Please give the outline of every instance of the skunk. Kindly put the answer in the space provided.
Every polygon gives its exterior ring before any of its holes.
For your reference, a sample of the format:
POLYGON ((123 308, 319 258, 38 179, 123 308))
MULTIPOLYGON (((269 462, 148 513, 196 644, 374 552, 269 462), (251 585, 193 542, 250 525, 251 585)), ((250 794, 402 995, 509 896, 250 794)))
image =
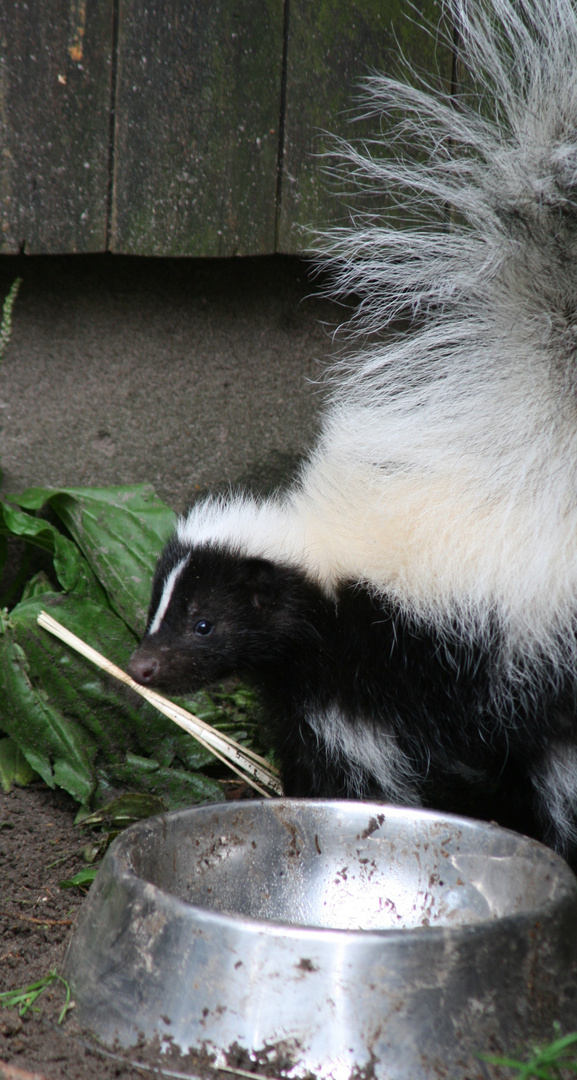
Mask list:
POLYGON ((318 443, 288 492, 259 500, 242 493, 204 499, 179 521, 155 571, 147 631, 129 666, 137 682, 179 694, 236 674, 258 686, 286 795, 377 799, 488 816, 533 834, 570 858, 577 853, 577 19, 572 0, 451 0, 455 39, 470 91, 456 96, 376 74, 367 80, 368 111, 381 116, 381 137, 370 144, 338 146, 349 176, 361 191, 371 191, 385 209, 353 215, 350 227, 334 230, 321 241, 337 298, 355 293, 361 300, 350 326, 354 344, 334 365, 331 397, 318 443))

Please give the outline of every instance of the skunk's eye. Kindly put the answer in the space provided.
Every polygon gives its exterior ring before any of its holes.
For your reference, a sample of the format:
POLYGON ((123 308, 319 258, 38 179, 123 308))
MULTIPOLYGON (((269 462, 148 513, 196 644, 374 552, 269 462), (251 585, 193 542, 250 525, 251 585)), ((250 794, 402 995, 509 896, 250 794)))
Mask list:
POLYGON ((210 634, 213 629, 213 624, 206 620, 198 620, 194 626, 194 633, 203 636, 210 634))

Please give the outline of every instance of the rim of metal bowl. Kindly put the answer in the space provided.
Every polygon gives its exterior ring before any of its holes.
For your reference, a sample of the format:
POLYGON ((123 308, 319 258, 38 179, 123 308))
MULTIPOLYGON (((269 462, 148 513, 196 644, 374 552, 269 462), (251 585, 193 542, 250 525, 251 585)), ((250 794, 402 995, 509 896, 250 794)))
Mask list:
POLYGON ((369 942, 371 938, 380 942, 385 938, 410 940, 428 936, 441 938, 488 933, 497 933, 508 927, 546 918, 564 904, 577 902, 577 878, 565 860, 541 842, 493 823, 453 814, 418 808, 406 808, 384 803, 331 799, 295 799, 282 797, 274 800, 274 805, 314 806, 326 808, 331 806, 362 807, 364 811, 384 810, 395 818, 423 818, 470 831, 492 832, 511 837, 522 846, 534 849, 549 863, 559 879, 557 896, 548 898, 539 905, 520 912, 485 918, 452 926, 442 924, 376 929, 321 927, 260 918, 239 912, 218 911, 184 899, 139 875, 130 864, 128 854, 124 849, 129 845, 134 833, 149 826, 156 828, 168 817, 172 819, 192 815, 199 811, 210 812, 221 807, 229 810, 271 805, 268 800, 250 799, 236 803, 223 801, 169 811, 151 817, 127 827, 111 846, 105 856, 108 863, 116 863, 117 882, 135 887, 139 884, 147 889, 148 895, 185 917, 191 910, 201 914, 203 921, 216 926, 226 924, 241 925, 255 932, 290 938, 300 937, 344 940, 369 942))

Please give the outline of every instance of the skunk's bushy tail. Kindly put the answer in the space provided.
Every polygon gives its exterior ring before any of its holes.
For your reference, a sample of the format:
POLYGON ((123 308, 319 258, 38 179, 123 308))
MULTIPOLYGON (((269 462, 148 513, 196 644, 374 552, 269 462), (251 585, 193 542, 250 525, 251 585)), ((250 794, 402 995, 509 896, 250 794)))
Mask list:
MULTIPOLYGON (((366 112, 384 120, 384 138, 358 146, 341 142, 336 146, 342 169, 358 191, 366 191, 393 209, 388 227, 386 209, 374 220, 360 212, 352 229, 334 230, 325 236, 323 260, 330 256, 334 270, 331 295, 358 294, 362 300, 350 327, 363 334, 379 331, 401 318, 435 314, 437 326, 447 326, 447 343, 460 350, 469 335, 474 346, 480 330, 478 318, 498 329, 497 312, 502 312, 508 332, 513 299, 534 305, 535 312, 560 311, 560 327, 541 324, 537 340, 544 345, 543 330, 561 330, 567 299, 575 299, 577 235, 577 11, 571 0, 470 0, 451 0, 450 9, 456 29, 455 46, 460 64, 467 71, 460 93, 432 92, 410 71, 412 85, 377 74, 364 82, 366 112)), ((351 369, 353 382, 368 372, 351 369)), ((558 342, 564 350, 569 342, 563 334, 558 342)))
MULTIPOLYGON (((577 13, 571 0, 450 0, 466 90, 453 96, 378 75, 366 81, 367 110, 383 116, 383 138, 362 145, 340 144, 336 150, 353 185, 388 200, 391 212, 356 214, 352 227, 330 231, 322 241, 324 265, 332 272, 331 294, 360 296, 360 305, 348 328, 356 344, 335 364, 332 401, 321 444, 305 480, 312 500, 321 501, 337 472, 370 492, 371 505, 385 507, 399 539, 398 567, 374 565, 368 575, 412 610, 438 621, 444 616, 495 613, 507 640, 556 652, 555 641, 572 640, 577 587, 577 13)), ((377 526, 365 529, 378 541, 377 526)))

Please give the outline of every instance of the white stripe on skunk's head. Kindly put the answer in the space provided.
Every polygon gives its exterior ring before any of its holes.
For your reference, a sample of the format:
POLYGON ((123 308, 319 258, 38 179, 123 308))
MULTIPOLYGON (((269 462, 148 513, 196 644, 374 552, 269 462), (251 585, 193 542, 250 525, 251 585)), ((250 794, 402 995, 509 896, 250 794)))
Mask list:
POLYGON ((241 493, 231 493, 228 497, 210 496, 194 505, 188 513, 177 522, 176 538, 184 548, 192 548, 208 544, 244 555, 274 559, 279 558, 299 564, 298 552, 291 555, 292 548, 291 535, 294 525, 286 506, 274 498, 257 501, 251 496, 241 493))
POLYGON ((152 635, 156 634, 160 628, 162 621, 170 603, 177 581, 188 562, 189 555, 186 555, 176 563, 169 572, 164 581, 159 601, 149 626, 147 634, 152 635))

